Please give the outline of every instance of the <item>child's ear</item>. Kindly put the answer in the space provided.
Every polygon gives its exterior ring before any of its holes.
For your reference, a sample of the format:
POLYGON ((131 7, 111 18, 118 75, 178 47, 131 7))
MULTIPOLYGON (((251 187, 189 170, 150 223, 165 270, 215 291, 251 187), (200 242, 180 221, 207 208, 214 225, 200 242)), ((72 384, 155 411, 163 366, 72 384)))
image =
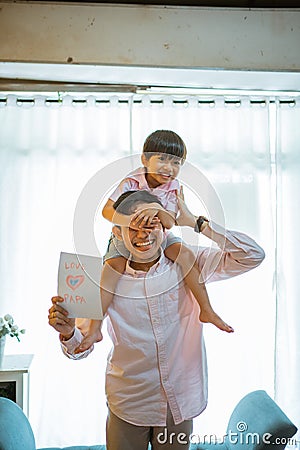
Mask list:
POLYGON ((143 152, 141 155, 141 161, 143 166, 146 167, 147 165, 148 160, 143 152))
POLYGON ((119 226, 114 225, 112 229, 112 231, 115 237, 119 240, 123 240, 122 237, 122 235, 121 230, 119 226))

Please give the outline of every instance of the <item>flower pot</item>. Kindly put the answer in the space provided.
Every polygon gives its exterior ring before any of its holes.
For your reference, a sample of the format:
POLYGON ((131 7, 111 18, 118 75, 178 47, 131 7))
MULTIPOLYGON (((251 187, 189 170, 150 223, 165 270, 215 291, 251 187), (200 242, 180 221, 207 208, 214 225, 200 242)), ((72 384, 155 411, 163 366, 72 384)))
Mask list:
POLYGON ((6 340, 6 336, 2 336, 0 339, 0 368, 2 365, 4 354, 5 344, 6 340))

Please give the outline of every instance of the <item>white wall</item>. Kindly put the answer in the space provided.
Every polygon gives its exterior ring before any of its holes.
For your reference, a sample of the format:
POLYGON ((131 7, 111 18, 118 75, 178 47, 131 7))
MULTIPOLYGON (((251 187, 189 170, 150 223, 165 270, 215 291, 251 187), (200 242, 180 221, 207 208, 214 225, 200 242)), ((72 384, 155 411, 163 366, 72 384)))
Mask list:
POLYGON ((144 6, 97 4, 14 3, 2 1, 0 5, 0 61, 64 63, 111 65, 131 65, 136 66, 220 68, 238 70, 300 71, 300 10, 261 10, 213 8, 144 6))

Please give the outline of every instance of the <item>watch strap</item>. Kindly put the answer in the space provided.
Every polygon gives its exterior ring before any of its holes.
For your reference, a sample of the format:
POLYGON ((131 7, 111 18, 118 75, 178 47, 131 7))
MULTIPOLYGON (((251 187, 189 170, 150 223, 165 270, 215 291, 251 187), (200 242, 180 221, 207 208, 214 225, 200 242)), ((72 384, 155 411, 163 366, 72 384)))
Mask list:
POLYGON ((197 220, 196 221, 195 228, 194 226, 194 231, 198 233, 201 233, 202 226, 204 222, 208 222, 208 219, 204 216, 199 216, 197 220))

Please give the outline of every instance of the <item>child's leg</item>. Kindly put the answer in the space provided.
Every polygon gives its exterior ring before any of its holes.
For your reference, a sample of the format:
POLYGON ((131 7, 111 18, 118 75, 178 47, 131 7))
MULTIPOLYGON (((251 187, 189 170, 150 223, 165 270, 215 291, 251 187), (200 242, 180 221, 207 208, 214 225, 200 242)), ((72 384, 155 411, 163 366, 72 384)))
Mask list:
MULTIPOLYGON (((101 276, 100 284, 101 300, 103 316, 105 315, 114 295, 116 285, 121 275, 124 273, 126 265, 126 258, 119 256, 121 257, 115 257, 107 260, 103 266, 101 276)), ((86 350, 91 347, 94 343, 102 340, 103 338, 101 330, 102 324, 102 320, 91 320, 89 326, 88 330, 85 335, 85 336, 77 350, 77 352, 81 352, 86 350)))
POLYGON ((208 322, 213 324, 220 329, 227 332, 234 332, 233 328, 224 322, 214 311, 209 300, 204 282, 202 283, 199 282, 200 273, 199 269, 195 264, 195 254, 182 244, 180 243, 174 243, 167 247, 164 252, 167 257, 173 261, 178 263, 182 269, 185 280, 189 288, 190 288, 200 307, 200 314, 199 318, 201 322, 208 322))

